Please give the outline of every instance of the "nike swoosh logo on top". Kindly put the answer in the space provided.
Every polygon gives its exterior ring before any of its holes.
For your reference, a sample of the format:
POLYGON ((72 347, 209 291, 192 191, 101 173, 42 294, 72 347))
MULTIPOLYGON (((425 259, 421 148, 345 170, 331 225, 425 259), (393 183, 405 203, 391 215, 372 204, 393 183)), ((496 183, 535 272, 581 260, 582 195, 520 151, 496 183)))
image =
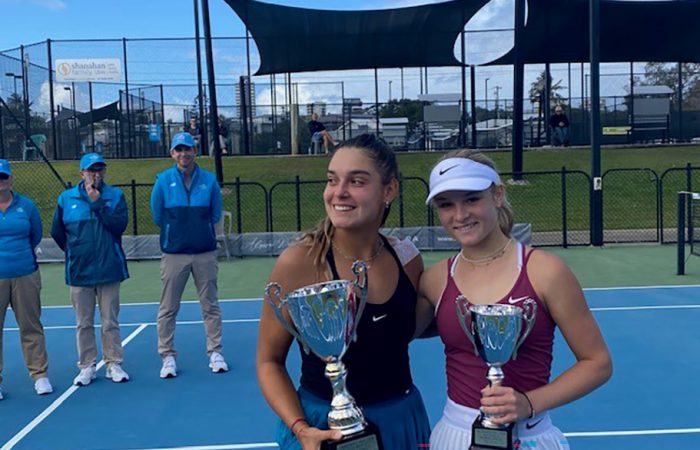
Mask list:
POLYGON ((513 298, 512 296, 508 299, 508 303, 513 304, 514 304, 527 299, 530 297, 526 296, 516 298, 513 298))
POLYGON ((373 316, 372 318, 373 322, 377 322, 381 320, 386 317, 387 317, 388 314, 383 314, 385 315, 377 316, 373 316))
POLYGON ((526 423, 526 429, 530 430, 531 429, 535 427, 544 420, 542 417, 541 419, 532 424, 528 423, 526 423))
POLYGON ((439 171, 439 175, 443 175, 444 174, 450 170, 456 167, 458 167, 458 165, 454 165, 452 166, 447 168, 439 171))

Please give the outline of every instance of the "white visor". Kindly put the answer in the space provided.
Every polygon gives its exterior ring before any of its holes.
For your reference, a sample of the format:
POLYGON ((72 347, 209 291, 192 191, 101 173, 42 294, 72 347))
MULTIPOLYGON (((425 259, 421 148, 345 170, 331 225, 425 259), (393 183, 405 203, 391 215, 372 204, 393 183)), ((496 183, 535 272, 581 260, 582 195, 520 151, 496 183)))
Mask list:
POLYGON ((496 171, 488 166, 466 158, 449 158, 439 162, 431 171, 429 184, 430 190, 429 194, 426 200, 426 205, 439 194, 449 191, 481 191, 487 189, 493 184, 500 185, 501 181, 496 171))

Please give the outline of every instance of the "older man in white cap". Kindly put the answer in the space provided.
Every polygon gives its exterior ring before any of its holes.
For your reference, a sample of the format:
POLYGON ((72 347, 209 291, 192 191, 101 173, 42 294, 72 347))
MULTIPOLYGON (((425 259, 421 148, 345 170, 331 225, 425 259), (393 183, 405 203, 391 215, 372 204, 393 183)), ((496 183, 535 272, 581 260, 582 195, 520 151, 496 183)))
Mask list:
POLYGON ((66 282, 69 286, 77 322, 77 339, 80 373, 73 379, 76 386, 87 386, 96 376, 97 351, 94 324, 95 303, 99 305, 101 320, 101 336, 104 359, 107 364, 106 377, 117 383, 128 381, 130 377, 121 367, 124 358, 118 321, 120 285, 129 275, 121 241, 128 222, 128 210, 122 190, 105 184, 106 162, 100 154, 88 153, 81 158, 80 165, 81 182, 74 188, 64 191, 59 197, 53 220, 51 236, 66 254, 66 282))

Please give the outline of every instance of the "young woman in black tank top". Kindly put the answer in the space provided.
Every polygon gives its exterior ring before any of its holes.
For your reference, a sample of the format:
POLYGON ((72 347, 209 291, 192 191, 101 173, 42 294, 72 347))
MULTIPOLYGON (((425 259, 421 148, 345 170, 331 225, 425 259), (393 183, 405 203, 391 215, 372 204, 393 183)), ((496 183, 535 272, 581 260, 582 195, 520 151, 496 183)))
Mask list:
MULTIPOLYGON (((415 331, 416 299, 416 285, 423 267, 422 260, 416 251, 413 258, 403 263, 393 248, 400 242, 380 236, 379 230, 389 212, 390 205, 398 191, 396 159, 391 149, 372 135, 363 135, 340 145, 334 153, 328 167, 328 180, 323 196, 327 217, 316 227, 280 254, 269 280, 279 283, 285 293, 303 286, 333 279, 355 279, 350 267, 355 259, 363 259, 368 265, 368 303, 359 323, 357 342, 352 343, 343 359, 348 371, 348 389, 363 409, 366 418, 378 427, 385 450, 402 450, 427 444, 430 430, 427 415, 420 395, 412 383, 408 358, 408 344, 415 331)), ((341 438, 340 433, 327 430, 326 414, 330 407, 331 390, 329 381, 323 376, 325 365, 315 356, 302 353, 302 373, 301 386, 297 392, 285 366, 286 358, 293 339, 276 319, 269 305, 265 304, 261 317, 257 356, 258 379, 264 396, 281 421, 277 431, 277 442, 281 449, 317 450, 323 440, 341 438)))

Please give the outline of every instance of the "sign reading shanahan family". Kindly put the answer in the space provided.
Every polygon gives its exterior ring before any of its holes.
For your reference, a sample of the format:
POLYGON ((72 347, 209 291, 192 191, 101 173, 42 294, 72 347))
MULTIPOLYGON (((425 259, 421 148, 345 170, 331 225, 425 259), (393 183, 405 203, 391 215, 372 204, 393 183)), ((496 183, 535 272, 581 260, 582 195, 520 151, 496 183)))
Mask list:
POLYGON ((120 59, 57 59, 55 62, 56 81, 63 82, 111 81, 116 82, 121 82, 121 63, 120 59))

